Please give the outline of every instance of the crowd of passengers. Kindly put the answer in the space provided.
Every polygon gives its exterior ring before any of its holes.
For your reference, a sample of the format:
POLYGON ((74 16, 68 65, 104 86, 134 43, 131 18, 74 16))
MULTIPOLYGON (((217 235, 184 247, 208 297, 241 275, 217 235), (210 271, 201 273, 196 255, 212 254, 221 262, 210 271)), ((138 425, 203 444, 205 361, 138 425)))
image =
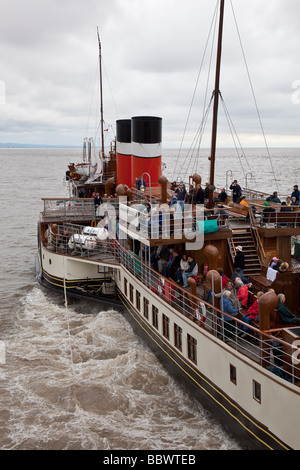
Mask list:
MULTIPOLYGON (((259 322, 259 315, 258 300, 264 292, 260 291, 255 293, 253 285, 244 274, 244 260, 241 246, 237 247, 237 253, 234 264, 234 271, 231 277, 226 275, 222 268, 217 268, 221 278, 221 292, 215 293, 210 289, 201 293, 202 298, 208 303, 213 304, 215 298, 220 298, 220 309, 229 316, 224 315, 226 338, 230 338, 233 325, 233 318, 239 315, 244 323, 249 324, 254 321, 259 322), (253 304, 249 307, 249 291, 257 296, 253 304)), ((153 249, 151 256, 151 267, 167 278, 170 278, 183 287, 188 287, 187 281, 188 277, 192 277, 197 281, 198 269, 198 265, 192 256, 188 256, 184 252, 181 256, 176 250, 165 245, 153 249)), ((282 323, 300 325, 300 320, 290 310, 285 303, 286 300, 284 294, 279 293, 278 300, 277 309, 282 323)), ((288 263, 282 261, 275 257, 271 261, 269 266, 280 273, 284 273, 289 267, 288 263)), ((241 325, 238 333, 244 337, 249 329, 246 325, 241 325)))

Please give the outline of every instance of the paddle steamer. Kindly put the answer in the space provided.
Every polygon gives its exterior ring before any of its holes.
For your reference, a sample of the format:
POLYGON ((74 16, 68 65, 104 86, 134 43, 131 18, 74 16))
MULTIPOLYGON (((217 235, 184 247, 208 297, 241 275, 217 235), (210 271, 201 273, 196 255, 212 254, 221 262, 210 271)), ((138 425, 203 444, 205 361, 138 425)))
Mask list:
MULTIPOLYGON (((162 172, 162 118, 154 116, 137 116, 116 121, 116 142, 112 145, 108 156, 100 152, 98 166, 90 163, 91 145, 87 142, 87 158, 84 167, 91 166, 92 172, 82 171, 83 165, 70 164, 67 174, 71 197, 64 199, 43 199, 43 207, 38 224, 39 280, 42 285, 61 291, 67 301, 70 295, 98 300, 102 308, 115 309, 124 313, 137 333, 142 337, 170 372, 241 441, 243 448, 274 450, 299 449, 298 415, 300 388, 300 326, 283 323, 277 310, 277 293, 285 294, 287 304, 295 316, 299 318, 300 271, 297 266, 297 238, 300 234, 300 206, 293 206, 291 212, 280 212, 280 203, 269 203, 275 211, 264 213, 266 194, 243 189, 248 205, 235 204, 229 195, 221 210, 213 201, 218 192, 214 186, 213 171, 217 130, 217 114, 219 91, 219 75, 224 1, 220 1, 219 45, 214 96, 214 116, 211 157, 211 175, 208 200, 202 205, 191 204, 183 209, 171 205, 174 189, 162 172), (241 307, 237 316, 225 315, 223 309, 221 268, 230 277, 233 272, 237 246, 241 247, 246 257, 244 275, 250 283, 247 305, 241 307), (163 247, 171 248, 177 253, 190 255, 198 265, 198 274, 187 279, 187 287, 182 286, 165 271, 160 273, 153 259, 163 247), (243 315, 256 300, 258 290, 263 292, 258 301, 260 319, 249 324, 243 321, 243 315), (290 269, 281 273, 269 271, 269 264, 273 257, 287 261, 290 269), (94 199, 98 192, 103 201, 96 207, 94 199), (146 184, 136 187, 136 181, 141 175, 146 184), (225 328, 229 321, 231 328, 230 337, 225 328), (295 247, 291 251, 291 240, 296 240, 295 247)), ((197 189, 201 184, 201 175, 193 174, 185 184, 197 189)))

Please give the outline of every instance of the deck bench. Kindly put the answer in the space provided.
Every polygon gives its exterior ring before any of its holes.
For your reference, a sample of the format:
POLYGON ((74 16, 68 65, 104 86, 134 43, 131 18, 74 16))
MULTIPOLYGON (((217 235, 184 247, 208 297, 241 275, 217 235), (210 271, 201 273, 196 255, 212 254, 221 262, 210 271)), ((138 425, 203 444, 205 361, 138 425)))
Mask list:
POLYGON ((260 225, 263 226, 269 224, 273 224, 277 227, 292 227, 290 228, 300 227, 300 211, 282 212, 278 212, 267 212, 263 213, 260 221, 260 225))
POLYGON ((229 209, 229 215, 230 217, 241 218, 247 218, 249 213, 249 207, 238 203, 233 203, 233 202, 228 206, 224 206, 228 211, 229 209))

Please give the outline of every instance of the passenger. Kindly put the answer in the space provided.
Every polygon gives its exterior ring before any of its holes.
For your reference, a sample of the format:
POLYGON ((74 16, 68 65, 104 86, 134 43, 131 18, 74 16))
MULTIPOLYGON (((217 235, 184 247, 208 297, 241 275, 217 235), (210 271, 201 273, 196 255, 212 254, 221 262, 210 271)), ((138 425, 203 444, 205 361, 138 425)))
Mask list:
POLYGON ((248 296, 249 292, 248 290, 248 286, 244 284, 243 283, 238 277, 235 282, 235 284, 238 288, 237 295, 238 298, 241 303, 241 307, 245 309, 247 308, 248 304, 248 296))
POLYGON ((183 287, 188 287, 187 283, 187 279, 188 277, 197 276, 198 272, 198 266, 197 264, 191 256, 188 257, 189 266, 187 270, 183 271, 182 276, 183 283, 183 287))
POLYGON ((180 257, 178 253, 174 250, 173 250, 172 254, 167 264, 164 268, 163 271, 163 275, 168 278, 170 277, 173 279, 175 278, 176 272, 180 264, 180 257))
POLYGON ((227 210, 224 210, 224 206, 222 204, 218 204, 218 210, 215 211, 215 215, 222 216, 223 216, 223 219, 227 219, 229 218, 229 214, 227 210))
POLYGON ((196 199, 196 204, 204 204, 205 198, 205 193, 203 189, 200 184, 197 192, 196 199))
POLYGON ((240 198, 240 202, 239 203, 244 206, 246 207, 250 207, 249 206, 246 200, 245 196, 243 196, 240 198))
POLYGON ((170 207, 176 204, 177 204, 177 197, 175 196, 173 196, 170 202, 170 207))
POLYGON ((281 203, 281 201, 278 197, 278 193, 276 190, 272 195, 266 198, 266 201, 271 202, 281 203))
POLYGON ((207 202, 209 199, 209 183, 207 182, 205 183, 204 196, 204 200, 207 202))
POLYGON ((180 267, 177 269, 176 274, 176 279, 177 283, 180 283, 182 276, 182 272, 187 270, 189 267, 189 263, 187 259, 187 255, 185 254, 183 254, 181 259, 180 262, 180 267))
POLYGON ((266 202, 263 204, 264 208, 262 212, 262 217, 260 223, 261 225, 268 222, 270 220, 268 216, 269 213, 272 212, 276 212, 275 209, 275 208, 269 206, 269 202, 266 202))
POLYGON ((178 188, 175 191, 176 196, 177 198, 177 202, 183 207, 184 204, 186 199, 187 193, 187 192, 184 186, 183 181, 181 181, 178 188))
POLYGON ((234 203, 239 203, 240 199, 240 198, 242 195, 242 191, 240 186, 238 185, 237 180, 233 180, 235 181, 230 185, 230 189, 232 190, 232 198, 234 203))
POLYGON ((248 278, 244 276, 243 272, 240 268, 236 268, 233 273, 231 279, 233 281, 235 281, 236 278, 240 278, 244 284, 249 284, 249 282, 248 278))
POLYGON ((146 184, 145 180, 142 180, 142 176, 141 176, 136 179, 136 188, 139 190, 145 189, 146 188, 146 184))
MULTIPOLYGON (((239 312, 239 310, 233 307, 232 303, 230 299, 231 293, 229 290, 225 290, 224 294, 221 301, 221 308, 223 312, 228 314, 232 316, 236 316, 239 312)), ((224 316, 224 329, 225 341, 230 340, 232 332, 232 324, 233 320, 232 318, 225 315, 224 316)))
POLYGON ((269 262, 269 267, 273 269, 274 269, 274 267, 277 263, 278 262, 278 258, 277 257, 273 257, 270 263, 269 262))
POLYGON ((279 268, 283 262, 283 261, 278 259, 277 263, 273 266, 273 269, 277 271, 279 271, 279 268))
POLYGON ((99 193, 95 193, 94 201, 95 215, 95 216, 99 215, 97 213, 98 209, 103 202, 102 198, 101 198, 99 193))
POLYGON ((151 251, 150 259, 151 265, 154 270, 158 271, 158 266, 159 254, 157 248, 152 248, 151 251))
POLYGON ((170 256, 170 251, 167 245, 164 245, 160 251, 158 257, 158 259, 157 264, 159 273, 163 274, 163 270, 164 266, 166 266, 170 256))
POLYGON ((218 194, 217 198, 214 199, 214 203, 216 203, 220 202, 220 203, 224 204, 227 198, 228 197, 226 192, 225 189, 226 188, 222 188, 220 193, 218 194))
MULTIPOLYGON (((260 290, 257 294, 257 299, 248 310, 246 314, 242 316, 242 321, 250 325, 251 321, 258 321, 259 319, 259 310, 258 301, 260 297, 265 293, 261 291, 260 290)), ((244 331, 248 331, 250 329, 246 326, 241 324, 240 328, 244 331)))
POLYGON ((235 257, 234 264, 234 268, 240 268, 242 272, 243 271, 245 267, 245 257, 243 253, 243 249, 240 245, 236 247, 236 251, 237 253, 235 257))
POLYGON ((294 185, 292 194, 291 195, 291 199, 295 198, 295 203, 298 204, 299 204, 300 197, 300 193, 298 187, 298 185, 294 185))
POLYGON ((237 309, 237 311, 240 307, 239 298, 238 300, 236 289, 235 291, 234 284, 230 281, 228 281, 226 288, 221 291, 221 293, 212 295, 216 298, 222 298, 224 295, 225 291, 230 291, 230 298, 233 308, 237 309))
POLYGON ((291 200, 291 206, 298 205, 298 201, 297 203, 296 197, 292 197, 291 200))
POLYGON ((288 206, 287 204, 284 200, 281 204, 280 212, 292 212, 293 210, 290 204, 288 206))
POLYGON ((227 285, 229 280, 226 275, 225 275, 223 270, 222 268, 218 268, 217 271, 219 273, 221 277, 221 281, 222 289, 225 289, 227 285))
POLYGON ((288 308, 285 304, 286 299, 284 294, 279 294, 278 297, 277 312, 278 310, 281 320, 283 323, 300 325, 300 319, 295 316, 288 308))
POLYGON ((288 270, 289 266, 290 265, 286 262, 283 262, 279 267, 278 272, 281 273, 286 272, 288 270))
POLYGON ((196 204, 196 194, 197 192, 193 185, 190 185, 188 194, 187 194, 186 198, 186 202, 189 204, 196 204))

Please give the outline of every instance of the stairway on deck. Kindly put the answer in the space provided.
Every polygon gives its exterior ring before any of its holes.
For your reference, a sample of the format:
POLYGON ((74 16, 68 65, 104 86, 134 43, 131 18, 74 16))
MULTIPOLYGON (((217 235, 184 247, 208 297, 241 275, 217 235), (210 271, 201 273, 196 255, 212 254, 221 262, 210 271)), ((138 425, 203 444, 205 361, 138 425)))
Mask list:
POLYGON ((245 256, 245 266, 244 273, 246 277, 250 275, 259 275, 261 271, 261 266, 252 234, 250 228, 243 229, 233 229, 232 232, 233 236, 232 237, 232 241, 235 248, 240 245, 243 249, 243 252, 245 256))

